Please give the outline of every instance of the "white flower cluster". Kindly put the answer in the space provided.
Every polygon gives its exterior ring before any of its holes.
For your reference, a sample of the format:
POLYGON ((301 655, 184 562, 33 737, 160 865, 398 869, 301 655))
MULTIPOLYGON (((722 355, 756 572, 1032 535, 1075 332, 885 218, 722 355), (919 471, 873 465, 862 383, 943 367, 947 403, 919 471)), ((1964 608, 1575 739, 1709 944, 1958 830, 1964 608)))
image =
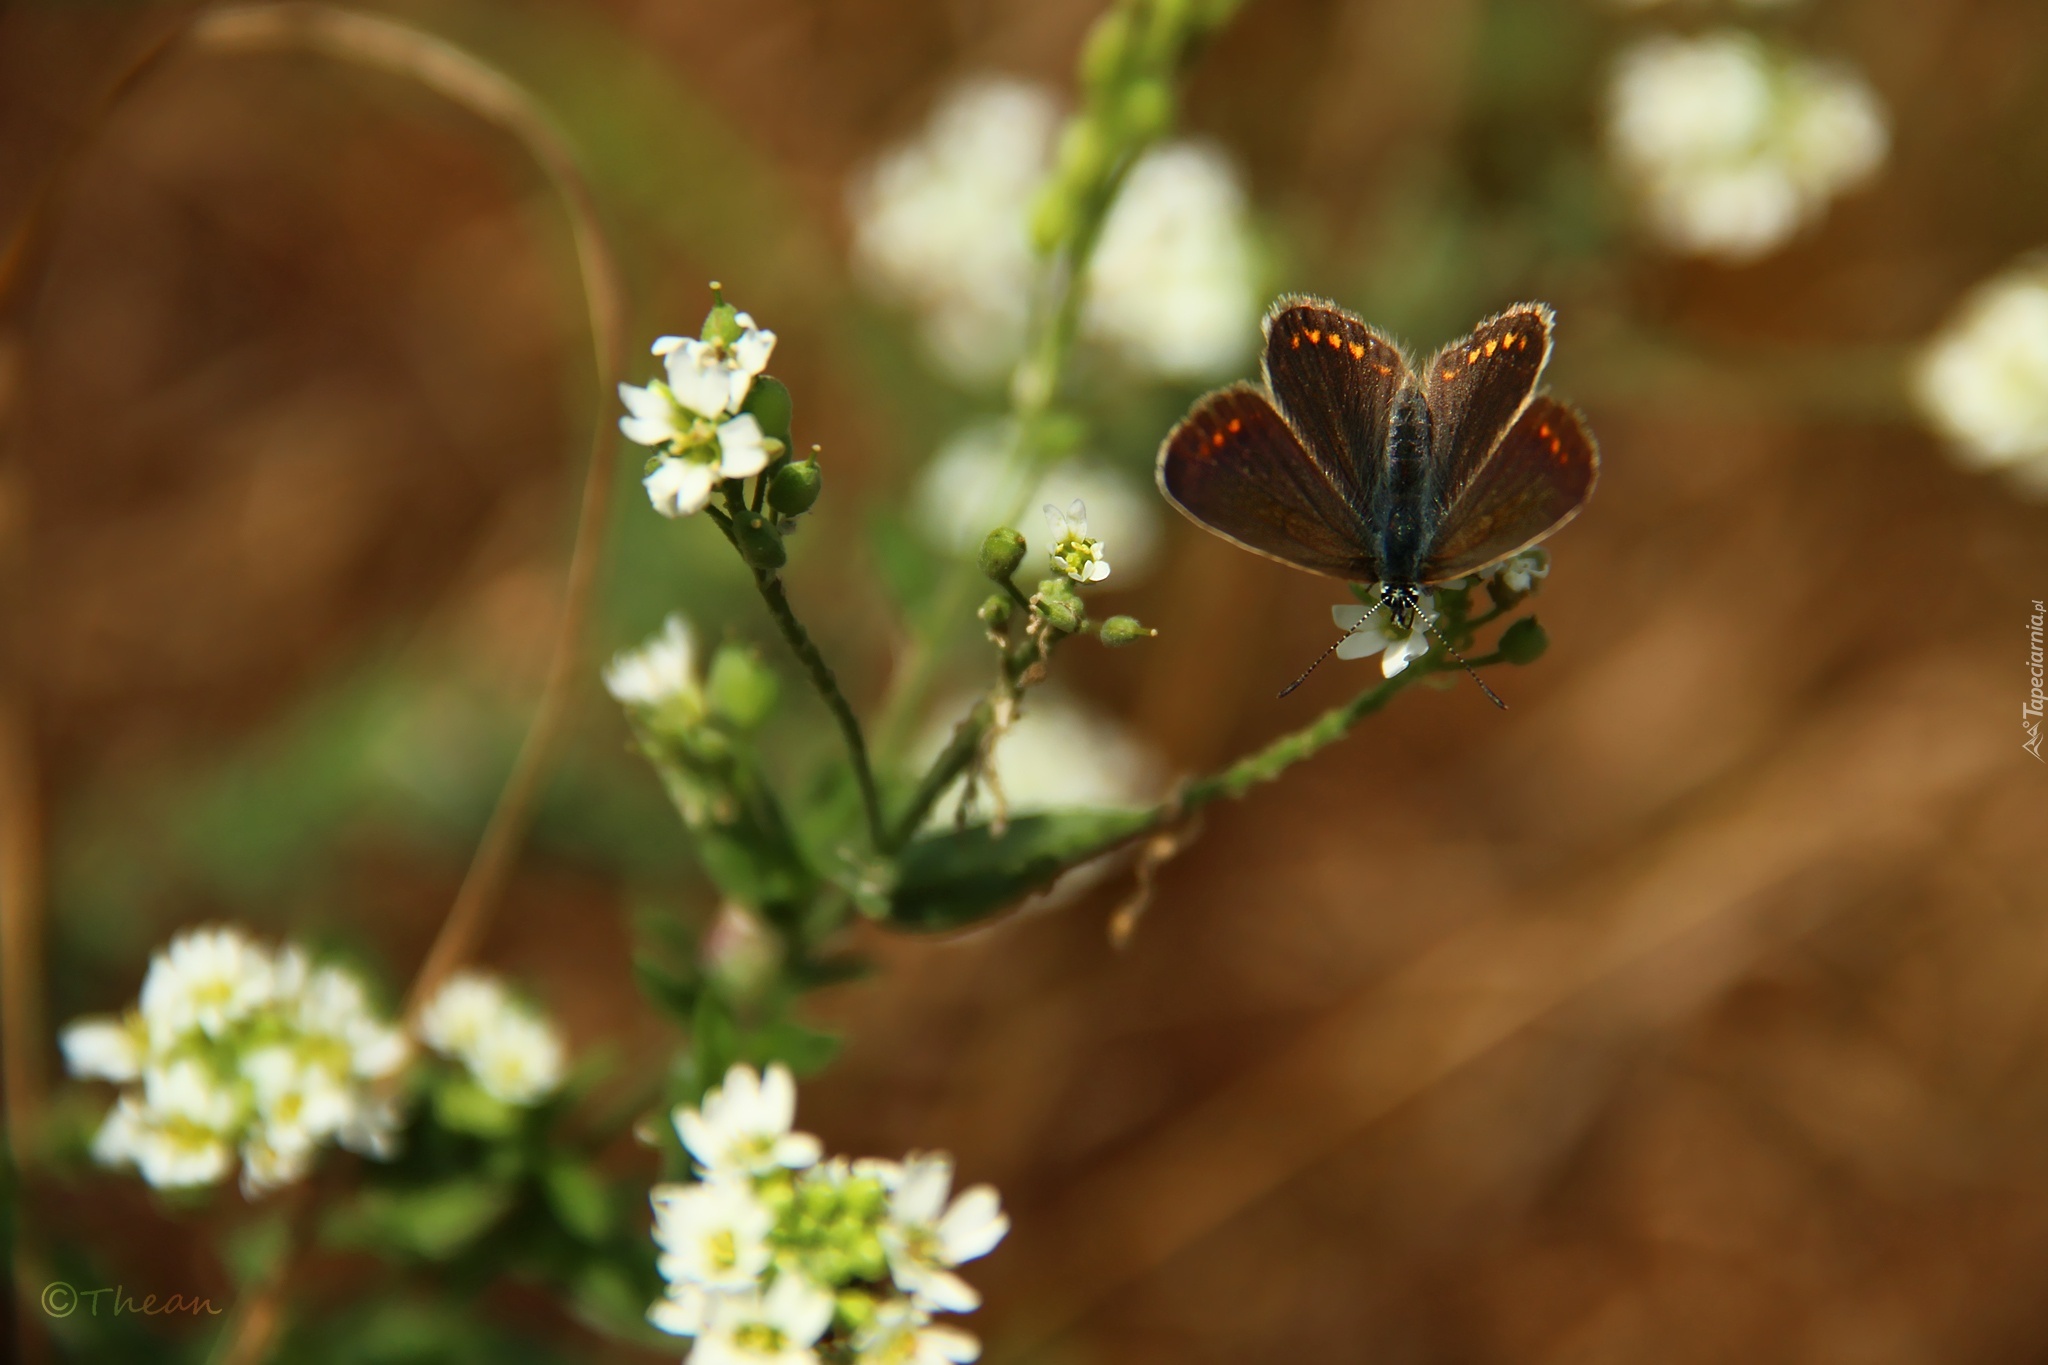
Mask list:
MULTIPOLYGON (((1008 79, 980 79, 960 86, 938 105, 922 135, 886 154, 854 185, 850 197, 856 264, 878 292, 911 306, 920 316, 927 347, 944 370, 967 382, 1002 375, 1021 355, 1036 268, 1027 225, 1034 199, 1050 173, 1060 111, 1055 97, 1041 86, 1008 79)), ((1240 362, 1255 334, 1257 274, 1245 196, 1233 166, 1221 152, 1204 144, 1177 141, 1141 156, 1110 211, 1090 267, 1084 329, 1141 370, 1171 378, 1199 380, 1228 372, 1240 362)))
POLYGON ((1765 255, 1821 215, 1829 200, 1868 179, 1885 159, 1889 138, 1884 109, 1866 82, 1850 70, 1772 51, 1746 32, 1727 30, 1692 38, 1661 36, 1642 41, 1622 53, 1610 89, 1610 140, 1617 159, 1640 186, 1650 227, 1674 250, 1740 262, 1765 255))
POLYGON ((668 517, 686 516, 703 508, 720 479, 750 477, 765 468, 778 450, 752 414, 741 411, 756 378, 765 370, 776 341, 775 333, 758 328, 749 314, 719 306, 701 338, 662 336, 653 343, 652 354, 663 359, 667 378, 638 387, 621 383, 617 391, 629 414, 619 420, 621 431, 631 440, 662 452, 642 482, 655 509, 668 517))
POLYGON ((1929 420, 1951 443, 1960 461, 1972 468, 2005 470, 2025 493, 2048 496, 2048 259, 2028 260, 1976 288, 1923 352, 1915 373, 1915 397, 1929 420))
POLYGON ((410 1052, 402 1031, 374 1015, 361 981, 340 967, 316 966, 294 945, 273 950, 229 926, 182 933, 153 958, 136 1007, 123 1016, 79 1019, 64 1030, 60 1042, 71 1073, 125 1085, 93 1142, 94 1157, 108 1165, 134 1165, 147 1182, 161 1188, 208 1186, 223 1180, 240 1157, 242 1190, 252 1196, 298 1179, 306 1172, 319 1145, 330 1140, 371 1155, 389 1155, 397 1124, 395 1109, 376 1084, 396 1074, 410 1052))
POLYGON ((421 1042, 434 1051, 461 1063, 485 1094, 507 1105, 528 1106, 539 1103, 559 1088, 563 1077, 566 1051, 560 1032, 542 1013, 514 997, 499 979, 474 970, 454 973, 422 1008, 417 1025, 421 1042))
POLYGON ((935 1314, 972 1311, 980 1299, 954 1268, 993 1249, 1009 1229, 994 1189, 978 1185, 949 1200, 953 1169, 944 1155, 912 1156, 904 1161, 824 1159, 817 1138, 792 1130, 796 1091, 788 1069, 774 1064, 763 1074, 736 1064, 697 1108, 678 1108, 675 1127, 698 1168, 697 1181, 659 1186, 651 1192, 659 1269, 668 1289, 647 1316, 664 1331, 695 1338, 692 1365, 819 1365, 825 1359, 871 1365, 945 1365, 976 1360, 980 1346, 973 1336, 935 1321, 935 1314))

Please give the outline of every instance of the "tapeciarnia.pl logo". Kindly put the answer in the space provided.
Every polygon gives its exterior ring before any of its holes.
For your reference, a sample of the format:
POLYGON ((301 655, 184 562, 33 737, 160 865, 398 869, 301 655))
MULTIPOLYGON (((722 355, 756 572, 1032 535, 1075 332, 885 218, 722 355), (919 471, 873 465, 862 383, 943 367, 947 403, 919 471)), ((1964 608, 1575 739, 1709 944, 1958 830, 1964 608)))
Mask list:
POLYGON ((2041 728, 2044 709, 2044 681, 2044 656, 2043 641, 2044 617, 2048 617, 2048 610, 2039 598, 2032 602, 2029 632, 2030 643, 2028 661, 2031 680, 2029 696, 2023 707, 2022 722, 2026 737, 2022 747, 2038 761, 2043 761, 2041 728))

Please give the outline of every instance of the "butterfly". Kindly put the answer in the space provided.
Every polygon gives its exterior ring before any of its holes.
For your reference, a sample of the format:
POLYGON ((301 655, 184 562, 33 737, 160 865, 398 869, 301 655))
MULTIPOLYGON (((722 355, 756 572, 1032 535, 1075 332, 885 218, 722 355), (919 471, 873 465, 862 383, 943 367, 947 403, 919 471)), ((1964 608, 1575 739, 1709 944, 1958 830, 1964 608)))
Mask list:
POLYGON ((1423 588, 1478 573, 1547 538, 1575 516, 1591 496, 1600 469, 1596 443, 1576 410, 1536 389, 1551 350, 1554 312, 1544 303, 1516 304, 1435 353, 1418 371, 1398 345, 1348 311, 1321 299, 1283 296, 1264 318, 1263 388, 1239 383, 1204 396, 1162 442, 1157 463, 1157 481, 1166 498, 1198 525, 1246 549, 1314 573, 1383 587, 1381 597, 1396 624, 1406 628, 1417 616, 1423 588))

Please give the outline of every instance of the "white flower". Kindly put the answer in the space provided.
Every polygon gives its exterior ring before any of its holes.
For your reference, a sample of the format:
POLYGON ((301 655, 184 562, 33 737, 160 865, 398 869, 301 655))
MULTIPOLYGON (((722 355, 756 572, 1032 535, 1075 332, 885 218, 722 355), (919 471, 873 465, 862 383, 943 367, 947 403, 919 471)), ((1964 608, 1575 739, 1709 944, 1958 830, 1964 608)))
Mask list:
POLYGON ((795 1273, 783 1273, 765 1293, 757 1291, 714 1298, 690 1356, 691 1365, 818 1365, 819 1357, 813 1348, 832 1321, 834 1303, 832 1295, 795 1273))
POLYGON ((1547 578, 1551 568, 1548 552, 1540 547, 1534 547, 1511 556, 1493 569, 1489 575, 1510 591, 1525 594, 1531 591, 1535 581, 1547 578))
POLYGON ((693 696, 698 692, 693 638, 687 622, 680 614, 670 614, 661 630, 636 649, 618 653, 604 671, 604 682, 609 693, 622 704, 658 707, 678 697, 693 696))
POLYGON ((231 926, 183 933, 153 958, 140 995, 140 1010, 153 1046, 161 1047, 194 1027, 214 1038, 271 1001, 274 988, 275 964, 271 954, 231 926))
POLYGON ((729 1179, 693 1184, 669 1184, 656 1187, 650 1194, 655 1216, 654 1239, 663 1250, 657 1266, 665 1281, 697 1285, 712 1293, 741 1293, 749 1290, 771 1264, 772 1256, 767 1240, 775 1219, 743 1180, 729 1179))
POLYGON ((339 967, 327 966, 308 971, 293 1000, 296 1026, 306 1036, 335 1043, 345 1053, 347 1073, 356 1078, 379 1079, 395 1074, 408 1058, 411 1049, 403 1031, 378 1019, 372 1012, 368 993, 356 975, 339 967))
POLYGON ((1010 1225, 994 1188, 977 1184, 946 1204, 952 1178, 952 1162, 943 1153, 908 1157, 890 1194, 890 1220, 881 1234, 894 1283, 926 1308, 937 1311, 965 1312, 980 1305, 979 1294, 951 1269, 990 1252, 1006 1234, 1010 1225))
POLYGON ((523 1106, 536 1104, 559 1088, 564 1072, 565 1048, 560 1035, 550 1022, 521 1009, 507 1014, 480 1039, 466 1059, 480 1087, 488 1094, 504 1103, 523 1106))
POLYGON ((285 1044, 271 1044, 251 1050, 241 1061, 241 1072, 248 1082, 261 1126, 278 1138, 272 1145, 310 1147, 317 1141, 333 1136, 354 1114, 355 1098, 336 1069, 304 1054, 299 1048, 285 1044))
POLYGON ((1343 604, 1332 607, 1332 619, 1339 628, 1351 632, 1336 649, 1337 658, 1348 660, 1364 658, 1383 651, 1382 666, 1383 676, 1390 678, 1403 671, 1410 662, 1428 653, 1431 644, 1422 626, 1436 618, 1433 593, 1424 592, 1420 596, 1415 617, 1407 628, 1395 625, 1388 610, 1384 606, 1368 607, 1356 604, 1343 604), (1370 610, 1373 618, 1367 625, 1357 627, 1370 610))
POLYGON ((1042 473, 1013 465, 1011 426, 1001 421, 968 426, 949 439, 920 473, 913 496, 918 529, 937 545, 965 556, 975 553, 989 529, 1012 521, 1022 510, 1050 503, 1063 506, 1078 498, 1088 506, 1090 523, 1105 540, 1118 544, 1118 571, 1123 580, 1141 579, 1154 566, 1163 532, 1156 489, 1122 470, 1084 457, 1069 458, 1042 473))
MULTIPOLYGON (((946 372, 966 381, 988 380, 1006 371, 1021 355, 1037 266, 1027 228, 1034 203, 1052 168, 1060 107, 1045 87, 1002 78, 981 78, 960 86, 938 104, 921 136, 885 155, 852 187, 855 265, 878 292, 910 305, 919 315, 927 348, 946 372)), ((1229 159, 1211 145, 1179 141, 1150 150, 1135 164, 1107 218, 1090 266, 1084 329, 1142 369, 1172 378, 1203 378, 1226 372, 1242 360, 1255 335, 1258 301, 1245 195, 1229 159)))
POLYGON ((226 1176, 234 1160, 234 1149, 218 1135, 205 1129, 172 1123, 157 1124, 145 1121, 134 1130, 133 1141, 128 1157, 148 1184, 161 1189, 197 1187, 215 1184, 226 1176))
POLYGON ((796 1098, 793 1078, 787 1068, 778 1062, 759 1075, 746 1064, 736 1064, 727 1072, 722 1086, 708 1090, 699 1109, 679 1105, 673 1116, 680 1139, 710 1178, 764 1173, 778 1167, 801 1168, 816 1163, 822 1150, 816 1137, 792 1130, 796 1098))
POLYGON ((111 1017, 89 1017, 72 1022, 60 1034, 60 1045, 68 1069, 74 1076, 122 1082, 139 1079, 144 1059, 144 1042, 139 1019, 122 1020, 111 1017))
POLYGON ((417 1026, 423 1044, 462 1063, 485 1092, 504 1103, 523 1106, 536 1103, 560 1087, 567 1052, 560 1034, 545 1017, 513 997, 498 979, 475 970, 454 973, 421 1009, 417 1026))
POLYGON ((1042 508, 1055 539, 1049 552, 1053 570, 1079 583, 1098 582, 1110 575, 1110 566, 1103 554, 1101 540, 1089 538, 1087 511, 1084 503, 1076 498, 1064 513, 1050 503, 1042 508))
POLYGON ((663 455, 642 481, 655 510, 671 518, 690 515, 704 507, 721 479, 750 477, 765 468, 772 456, 757 420, 751 413, 742 413, 716 426, 715 440, 700 438, 681 455, 663 455))
POLYGON ((1977 287, 1924 350, 1915 371, 1914 393, 1925 416, 1950 443, 1960 463, 1975 469, 2008 469, 2026 490, 2048 493, 2048 262, 2033 258, 1977 287))
POLYGON ((303 1128, 286 1125, 260 1125, 240 1147, 242 1169, 240 1185, 245 1196, 253 1198, 303 1178, 310 1169, 317 1145, 312 1135, 303 1128))
POLYGON ((1235 372, 1250 350, 1260 309, 1245 195, 1233 164, 1221 150, 1207 143, 1177 142, 1148 150, 1131 170, 1107 218, 1091 261, 1084 323, 1089 335, 1114 345, 1141 368, 1164 377, 1194 381, 1235 372))
POLYGON ((192 1057, 180 1057, 146 1067, 142 1077, 144 1102, 150 1115, 217 1133, 227 1133, 238 1125, 244 1108, 242 1097, 232 1085, 223 1083, 208 1064, 192 1057))
POLYGON ((1054 96, 1041 86, 1003 78, 980 78, 957 87, 937 105, 920 137, 886 154, 854 186, 850 195, 855 265, 878 292, 911 305, 920 316, 925 344, 939 365, 960 380, 985 380, 1002 374, 1021 354, 1035 265, 1027 227, 1032 202, 1049 169, 1059 110, 1054 96))
POLYGON ((928 1313, 909 1300, 891 1299, 879 1305, 872 1321, 853 1338, 856 1365, 964 1365, 979 1358, 981 1345, 973 1335, 957 1329, 933 1324, 928 1313))
POLYGON ((1829 200, 1867 179, 1884 160, 1889 139, 1883 109, 1865 82, 1847 69, 1773 52, 1745 32, 1725 31, 1687 39, 1664 36, 1645 40, 1622 54, 1610 90, 1610 140, 1617 159, 1638 182, 1651 226, 1676 250, 1740 261, 1766 254, 1819 216, 1829 200))
POLYGON ((664 359, 669 391, 682 407, 692 413, 710 418, 740 411, 755 379, 765 370, 776 341, 775 333, 758 328, 750 315, 741 311, 733 317, 742 334, 733 342, 709 341, 671 336, 658 338, 651 350, 664 359))

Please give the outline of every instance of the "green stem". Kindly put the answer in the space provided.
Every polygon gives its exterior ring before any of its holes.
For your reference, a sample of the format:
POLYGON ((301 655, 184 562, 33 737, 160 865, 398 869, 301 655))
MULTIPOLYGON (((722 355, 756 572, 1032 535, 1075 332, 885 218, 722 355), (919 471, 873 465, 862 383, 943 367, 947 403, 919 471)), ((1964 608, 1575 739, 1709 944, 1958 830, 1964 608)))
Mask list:
POLYGON ((891 833, 883 851, 893 853, 909 842, 943 793, 971 764, 994 717, 994 706, 985 698, 977 702, 956 727, 945 748, 929 767, 891 833))
POLYGON ((1307 726, 1285 735, 1225 768, 1186 784, 1176 801, 1161 808, 1151 827, 1155 829, 1218 799, 1239 799, 1255 785, 1277 779, 1285 770, 1343 738, 1358 721, 1384 707, 1397 693, 1425 676, 1442 670, 1431 663, 1415 665, 1352 698, 1349 702, 1328 711, 1307 726))
MULTIPOLYGON (((784 638, 804 667, 813 686, 835 718, 847 747, 862 801, 870 838, 877 849, 887 848, 886 832, 880 801, 860 721, 840 688, 834 673, 795 614, 778 576, 772 571, 749 567, 757 588, 784 638)), ((730 518, 714 507, 705 508, 737 551, 739 547, 730 518)))

